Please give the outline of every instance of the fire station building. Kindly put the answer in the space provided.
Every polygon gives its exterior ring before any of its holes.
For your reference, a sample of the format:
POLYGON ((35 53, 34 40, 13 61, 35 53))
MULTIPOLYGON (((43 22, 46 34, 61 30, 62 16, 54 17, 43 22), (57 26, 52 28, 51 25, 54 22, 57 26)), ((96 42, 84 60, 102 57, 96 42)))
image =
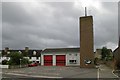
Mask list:
POLYGON ((46 66, 80 66, 80 55, 79 51, 80 53, 80 48, 59 48, 55 49, 46 49, 41 52, 41 65, 46 66))

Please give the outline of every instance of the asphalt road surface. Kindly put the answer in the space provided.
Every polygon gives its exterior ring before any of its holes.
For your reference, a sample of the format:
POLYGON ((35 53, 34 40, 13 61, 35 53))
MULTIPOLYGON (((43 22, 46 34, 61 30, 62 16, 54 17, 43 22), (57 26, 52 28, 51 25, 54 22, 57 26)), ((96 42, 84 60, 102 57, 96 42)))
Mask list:
POLYGON ((90 69, 75 67, 66 67, 50 66, 44 66, 30 67, 26 68, 14 69, 4 69, 2 70, 2 74, 3 80, 8 80, 8 78, 12 80, 28 80, 26 79, 31 80, 29 79, 34 80, 34 79, 36 80, 36 79, 40 80, 42 77, 42 80, 45 79, 43 80, 50 79, 56 79, 71 78, 74 80, 75 78, 79 80, 81 79, 82 80, 90 80, 88 79, 93 80, 119 80, 119 78, 115 76, 112 72, 112 69, 109 68, 103 65, 99 67, 101 68, 100 69, 96 69, 94 68, 90 69))

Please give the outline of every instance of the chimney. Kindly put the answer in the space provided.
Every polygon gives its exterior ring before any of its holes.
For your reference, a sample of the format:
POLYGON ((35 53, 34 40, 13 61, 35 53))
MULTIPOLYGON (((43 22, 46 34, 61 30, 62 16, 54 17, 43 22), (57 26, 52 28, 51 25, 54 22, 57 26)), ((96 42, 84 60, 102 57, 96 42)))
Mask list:
POLYGON ((7 47, 5 47, 5 52, 8 52, 9 48, 7 47))
POLYGON ((29 51, 29 47, 25 47, 25 52, 28 52, 29 51))

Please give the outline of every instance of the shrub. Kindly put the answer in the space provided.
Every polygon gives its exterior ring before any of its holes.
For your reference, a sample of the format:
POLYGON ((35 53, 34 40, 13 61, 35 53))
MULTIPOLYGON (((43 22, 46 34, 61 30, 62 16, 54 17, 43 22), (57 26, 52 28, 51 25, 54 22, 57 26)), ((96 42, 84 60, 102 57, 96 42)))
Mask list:
POLYGON ((29 64, 29 60, 27 58, 23 58, 22 60, 21 58, 21 64, 25 65, 23 64, 29 64))
POLYGON ((7 60, 3 60, 2 63, 2 65, 7 65, 8 63, 8 61, 7 60))

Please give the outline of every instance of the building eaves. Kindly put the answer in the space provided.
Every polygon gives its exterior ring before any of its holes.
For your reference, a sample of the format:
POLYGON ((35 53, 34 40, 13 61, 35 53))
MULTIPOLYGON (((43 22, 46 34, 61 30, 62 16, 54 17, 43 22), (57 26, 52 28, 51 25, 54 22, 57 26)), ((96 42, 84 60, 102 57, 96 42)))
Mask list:
POLYGON ((42 51, 42 53, 55 52, 79 52, 80 50, 80 48, 49 48, 51 49, 46 49, 42 51))

